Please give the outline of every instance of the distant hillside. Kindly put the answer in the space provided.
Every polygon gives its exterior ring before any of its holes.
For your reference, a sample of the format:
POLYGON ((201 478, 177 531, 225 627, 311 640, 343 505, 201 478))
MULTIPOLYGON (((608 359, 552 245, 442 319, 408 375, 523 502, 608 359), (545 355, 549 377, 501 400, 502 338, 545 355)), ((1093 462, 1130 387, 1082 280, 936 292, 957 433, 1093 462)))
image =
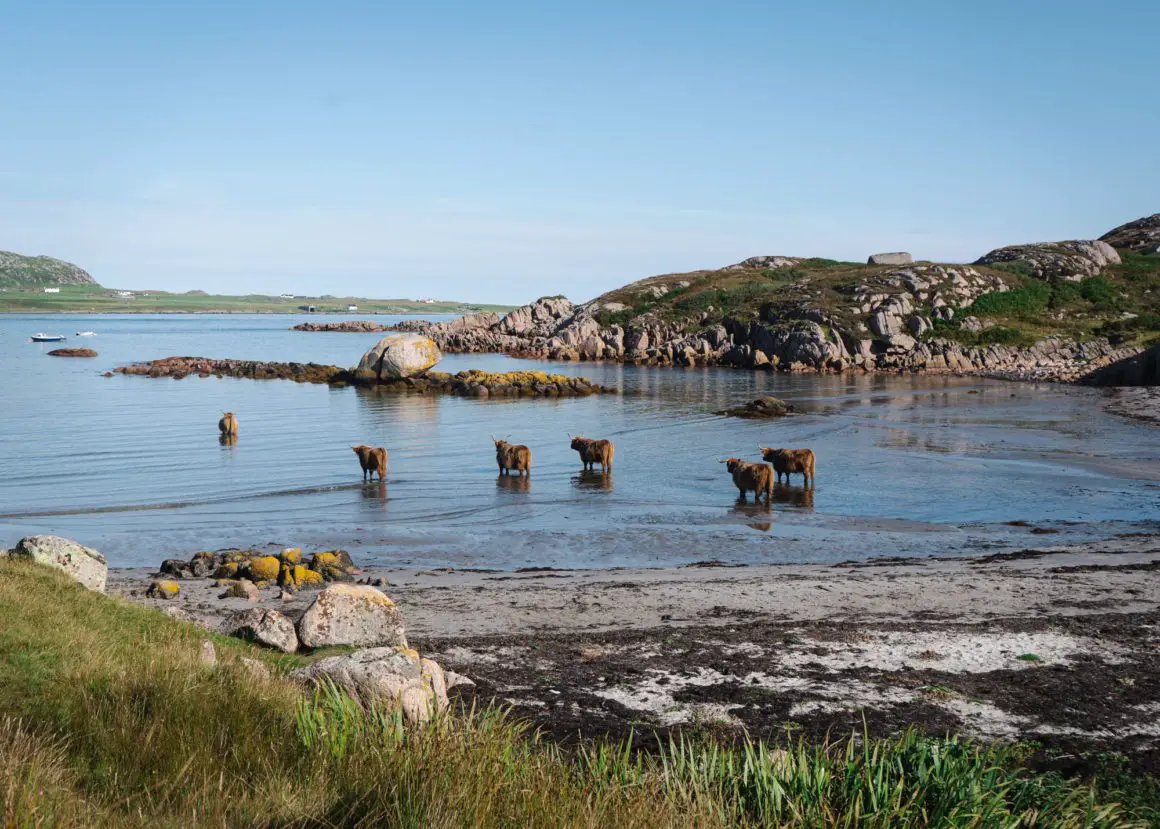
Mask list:
POLYGON ((9 287, 29 287, 68 285, 98 285, 88 272, 74 264, 46 256, 27 256, 0 250, 0 286, 9 287))

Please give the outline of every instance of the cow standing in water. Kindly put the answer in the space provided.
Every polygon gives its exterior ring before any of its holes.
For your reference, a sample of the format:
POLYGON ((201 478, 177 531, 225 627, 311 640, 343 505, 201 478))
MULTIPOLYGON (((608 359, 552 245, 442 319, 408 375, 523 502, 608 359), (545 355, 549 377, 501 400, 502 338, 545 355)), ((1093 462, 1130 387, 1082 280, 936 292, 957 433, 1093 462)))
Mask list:
POLYGON ((524 445, 511 444, 503 440, 494 440, 496 452, 496 459, 501 476, 514 471, 521 476, 530 476, 531 458, 530 449, 524 445))
POLYGON ((388 456, 387 449, 382 447, 377 448, 365 445, 359 445, 350 447, 358 456, 363 473, 364 482, 369 478, 373 481, 374 473, 378 473, 380 482, 382 481, 387 470, 388 456))
POLYGON ((803 486, 812 487, 815 479, 815 455, 811 449, 792 449, 759 447, 764 460, 772 463, 777 476, 777 482, 781 484, 781 475, 785 475, 786 483, 789 483, 791 473, 801 473, 804 477, 803 486))
POLYGON ((238 434, 238 422, 236 416, 231 412, 224 412, 219 422, 218 427, 222 437, 229 438, 236 438, 238 434))
POLYGON ((609 472, 612 467, 614 452, 614 447, 611 441, 590 439, 578 436, 571 439, 571 448, 579 453, 585 470, 594 469, 595 464, 600 463, 603 472, 609 472))

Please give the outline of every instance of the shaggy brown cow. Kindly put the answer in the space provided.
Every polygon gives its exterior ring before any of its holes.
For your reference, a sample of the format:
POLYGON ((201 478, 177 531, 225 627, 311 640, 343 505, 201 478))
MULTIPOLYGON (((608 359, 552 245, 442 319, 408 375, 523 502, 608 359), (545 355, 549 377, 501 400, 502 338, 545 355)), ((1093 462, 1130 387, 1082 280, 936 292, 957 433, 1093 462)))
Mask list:
POLYGON ((236 416, 231 412, 224 412, 218 424, 220 433, 224 436, 231 437, 236 437, 238 433, 238 422, 236 416))
POLYGON ((594 465, 600 463, 603 473, 611 470, 614 453, 614 447, 611 441, 605 440, 596 440, 578 436, 571 439, 571 448, 579 453, 585 470, 594 469, 594 465))
POLYGON ((383 480, 388 464, 388 452, 386 448, 377 448, 365 445, 358 445, 350 447, 358 456, 363 473, 364 482, 369 478, 373 481, 374 473, 378 473, 380 482, 383 480))
POLYGON ((772 463, 777 475, 777 482, 781 483, 781 475, 785 475, 786 483, 789 483, 791 473, 802 473, 804 477, 803 485, 809 487, 813 486, 815 477, 815 455, 811 449, 793 449, 758 447, 764 460, 772 463))
POLYGON ((740 499, 744 500, 748 491, 753 490, 755 494, 755 500, 759 500, 762 492, 764 491, 767 503, 772 499, 773 479, 772 471, 766 463, 754 463, 735 458, 729 458, 722 462, 726 464, 728 470, 732 475, 734 483, 740 493, 740 499))
POLYGON ((496 459, 501 474, 508 474, 512 469, 521 475, 530 475, 531 459, 530 449, 524 445, 515 445, 503 440, 494 440, 496 451, 496 459))

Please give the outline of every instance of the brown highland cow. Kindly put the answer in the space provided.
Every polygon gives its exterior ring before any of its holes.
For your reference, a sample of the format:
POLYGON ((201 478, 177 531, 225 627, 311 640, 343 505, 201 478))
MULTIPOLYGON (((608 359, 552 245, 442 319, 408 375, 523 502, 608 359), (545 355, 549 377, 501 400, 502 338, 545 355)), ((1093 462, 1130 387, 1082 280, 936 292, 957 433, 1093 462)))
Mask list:
POLYGON ((531 459, 530 449, 524 445, 515 445, 503 440, 494 440, 496 452, 496 460, 501 474, 507 474, 511 471, 515 471, 520 475, 530 475, 531 459))
POLYGON ((815 473, 815 455, 811 449, 792 449, 759 447, 764 460, 772 463, 777 476, 777 482, 781 483, 781 475, 785 475, 786 483, 789 483, 791 473, 802 473, 804 477, 804 486, 810 487, 814 485, 815 473))
POLYGON ((358 456, 363 473, 364 482, 368 479, 373 480, 374 474, 378 473, 380 482, 384 478, 388 463, 388 453, 386 448, 381 447, 377 448, 365 445, 359 445, 350 447, 358 456))
POLYGON ((745 500, 747 491, 753 490, 755 494, 755 500, 759 500, 764 491, 767 503, 771 502, 773 486, 773 471, 766 463, 754 463, 735 458, 729 458, 724 461, 740 494, 740 499, 745 500))
POLYGON ((231 412, 224 412, 218 424, 221 435, 228 437, 236 437, 238 433, 238 422, 236 416, 231 412))
POLYGON ((581 436, 571 437, 571 448, 579 453, 585 470, 594 469, 595 464, 600 464, 603 472, 611 471, 614 453, 614 447, 611 441, 590 439, 581 436))

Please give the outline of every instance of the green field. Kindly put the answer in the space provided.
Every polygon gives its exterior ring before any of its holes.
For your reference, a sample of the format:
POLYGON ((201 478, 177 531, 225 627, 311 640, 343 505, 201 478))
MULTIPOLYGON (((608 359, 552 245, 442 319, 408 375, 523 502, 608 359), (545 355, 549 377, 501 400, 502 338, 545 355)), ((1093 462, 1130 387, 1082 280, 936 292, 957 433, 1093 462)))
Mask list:
POLYGON ((302 313, 312 304, 318 313, 365 314, 458 314, 485 311, 510 311, 513 306, 447 301, 425 303, 404 299, 370 299, 358 297, 339 297, 283 299, 266 295, 249 295, 235 296, 169 293, 157 291, 135 292, 132 298, 119 297, 116 290, 94 285, 61 285, 59 294, 46 294, 40 286, 23 288, 9 287, 0 290, 0 313, 302 313), (358 310, 352 313, 347 310, 348 305, 358 305, 358 310))

